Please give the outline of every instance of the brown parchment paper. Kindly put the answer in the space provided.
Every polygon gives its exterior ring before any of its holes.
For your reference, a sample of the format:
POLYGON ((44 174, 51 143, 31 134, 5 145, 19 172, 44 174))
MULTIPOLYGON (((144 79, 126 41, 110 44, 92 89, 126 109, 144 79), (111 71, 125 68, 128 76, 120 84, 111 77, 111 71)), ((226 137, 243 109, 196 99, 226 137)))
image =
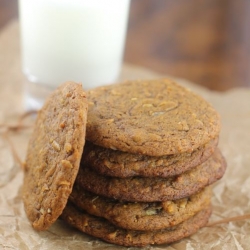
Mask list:
MULTIPOLYGON (((20 189, 22 185, 22 171, 13 159, 9 142, 3 136, 5 129, 1 124, 15 124, 18 118, 24 111, 23 78, 20 68, 20 59, 18 22, 14 21, 5 28, 0 34, 0 249, 18 249, 22 250, 37 249, 68 249, 73 250, 82 249, 87 250, 91 249, 102 250, 127 249, 127 248, 108 244, 74 230, 59 220, 47 231, 39 232, 34 231, 27 220, 20 195, 20 189)), ((213 207, 214 207, 210 222, 229 217, 250 213, 250 89, 236 89, 223 93, 211 92, 187 81, 182 79, 175 79, 181 84, 198 93, 214 105, 221 115, 222 123, 222 129, 219 145, 228 163, 228 168, 224 177, 214 185, 213 207)), ((205 249, 226 249, 235 250, 250 249, 250 220, 243 220, 204 228, 194 235, 169 246, 165 245, 159 246, 151 246, 143 249, 174 249, 179 250, 186 249, 190 250, 205 249)), ((31 129, 8 133, 14 145, 21 160, 25 159, 25 152, 31 129)), ((156 78, 161 76, 148 70, 132 66, 124 65, 121 74, 121 79, 156 78)), ((32 124, 33 117, 24 122, 32 124)))

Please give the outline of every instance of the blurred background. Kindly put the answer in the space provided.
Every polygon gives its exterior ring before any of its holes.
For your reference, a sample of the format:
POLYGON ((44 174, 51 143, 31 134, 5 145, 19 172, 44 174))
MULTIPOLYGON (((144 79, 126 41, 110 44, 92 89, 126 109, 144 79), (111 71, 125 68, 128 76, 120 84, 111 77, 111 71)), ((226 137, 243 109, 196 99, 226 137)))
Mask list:
MULTIPOLYGON (((130 14, 124 59, 126 63, 132 64, 145 67, 160 73, 188 79, 198 84, 214 90, 223 91, 236 87, 250 87, 250 1, 248 0, 177 0, 131 0, 130 14)), ((0 0, 0 32, 14 19, 18 19, 18 11, 17 0, 0 0)))

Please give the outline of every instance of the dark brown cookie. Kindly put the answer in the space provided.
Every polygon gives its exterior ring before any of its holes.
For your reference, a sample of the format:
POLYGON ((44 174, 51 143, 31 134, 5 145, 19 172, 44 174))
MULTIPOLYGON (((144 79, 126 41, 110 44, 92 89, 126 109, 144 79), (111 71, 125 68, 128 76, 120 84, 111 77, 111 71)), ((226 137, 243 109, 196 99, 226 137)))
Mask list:
POLYGON ((67 223, 83 232, 93 236, 101 239, 107 242, 113 243, 118 245, 131 246, 136 246, 140 247, 148 245, 167 244, 180 240, 191 235, 195 233, 202 227, 206 225, 210 216, 211 212, 211 208, 210 206, 201 211, 194 216, 178 225, 170 228, 160 230, 148 231, 127 230, 116 227, 103 218, 97 217, 90 215, 85 212, 79 210, 75 207, 68 203, 62 214, 61 218, 67 222, 67 223))
POLYGON ((87 165, 97 171, 98 173, 110 176, 121 177, 121 178, 135 176, 142 176, 151 177, 155 176, 164 177, 169 177, 180 174, 202 163, 212 155, 218 143, 218 138, 215 138, 206 144, 201 146, 192 152, 186 152, 175 155, 169 155, 158 157, 127 153, 121 151, 104 148, 93 144, 89 142, 86 142, 82 158, 82 164, 87 165))
POLYGON ((220 123, 218 114, 206 101, 197 95, 170 80, 164 79, 159 80, 142 81, 129 81, 121 84, 117 84, 101 87, 91 90, 87 93, 89 101, 89 109, 87 127, 86 139, 97 145, 107 148, 115 149, 136 154, 143 154, 153 156, 161 156, 171 154, 177 154, 185 152, 190 152, 207 143, 212 139, 218 137, 220 129, 220 123))
POLYGON ((36 230, 45 230, 60 216, 66 204, 74 183, 78 170, 85 140, 85 136, 87 112, 87 101, 81 85, 71 82, 67 82, 54 91, 44 104, 43 108, 39 112, 36 121, 33 133, 29 142, 26 159, 26 163, 24 175, 23 194, 24 207, 27 215, 33 226, 36 230))
POLYGON ((224 158, 219 150, 216 150, 212 157, 210 157, 207 161, 196 167, 180 175, 168 178, 152 177, 136 177, 124 178, 112 177, 100 175, 84 166, 81 166, 79 173, 75 181, 85 189, 98 195, 113 198, 119 200, 135 202, 150 202, 172 200, 180 199, 191 195, 204 188, 204 187, 213 183, 222 177, 226 168, 226 163, 224 158))
POLYGON ((211 194, 211 189, 209 186, 200 192, 189 197, 174 201, 169 201, 149 203, 135 202, 136 203, 122 202, 95 195, 75 185, 69 199, 73 203, 78 207, 84 210, 89 214, 104 218, 116 226, 119 227, 132 230, 143 230, 141 231, 157 230, 174 226, 190 218, 210 204, 211 194))

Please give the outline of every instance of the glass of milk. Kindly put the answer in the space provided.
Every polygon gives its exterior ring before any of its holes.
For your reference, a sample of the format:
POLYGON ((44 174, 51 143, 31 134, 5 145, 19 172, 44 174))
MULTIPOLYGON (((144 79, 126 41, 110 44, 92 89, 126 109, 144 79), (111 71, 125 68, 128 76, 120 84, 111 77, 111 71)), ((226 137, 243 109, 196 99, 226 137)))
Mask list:
POLYGON ((97 86, 111 83, 115 81, 118 77, 123 59, 124 46, 125 42, 129 10, 130 0, 19 0, 19 7, 22 61, 22 68, 27 80, 27 92, 26 105, 28 109, 35 108, 40 108, 47 94, 60 84, 68 80, 82 83, 84 89, 89 89, 97 86))

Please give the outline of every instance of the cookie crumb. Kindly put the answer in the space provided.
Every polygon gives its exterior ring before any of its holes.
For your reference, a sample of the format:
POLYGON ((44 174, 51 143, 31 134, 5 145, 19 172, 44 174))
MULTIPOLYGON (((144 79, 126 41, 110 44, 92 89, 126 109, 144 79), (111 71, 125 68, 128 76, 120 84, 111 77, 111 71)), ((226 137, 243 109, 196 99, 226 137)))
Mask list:
POLYGON ((64 168, 73 168, 73 166, 70 161, 66 160, 62 160, 61 163, 64 168))
POLYGON ((61 149, 59 143, 54 140, 53 139, 52 145, 55 150, 59 152, 61 149))

